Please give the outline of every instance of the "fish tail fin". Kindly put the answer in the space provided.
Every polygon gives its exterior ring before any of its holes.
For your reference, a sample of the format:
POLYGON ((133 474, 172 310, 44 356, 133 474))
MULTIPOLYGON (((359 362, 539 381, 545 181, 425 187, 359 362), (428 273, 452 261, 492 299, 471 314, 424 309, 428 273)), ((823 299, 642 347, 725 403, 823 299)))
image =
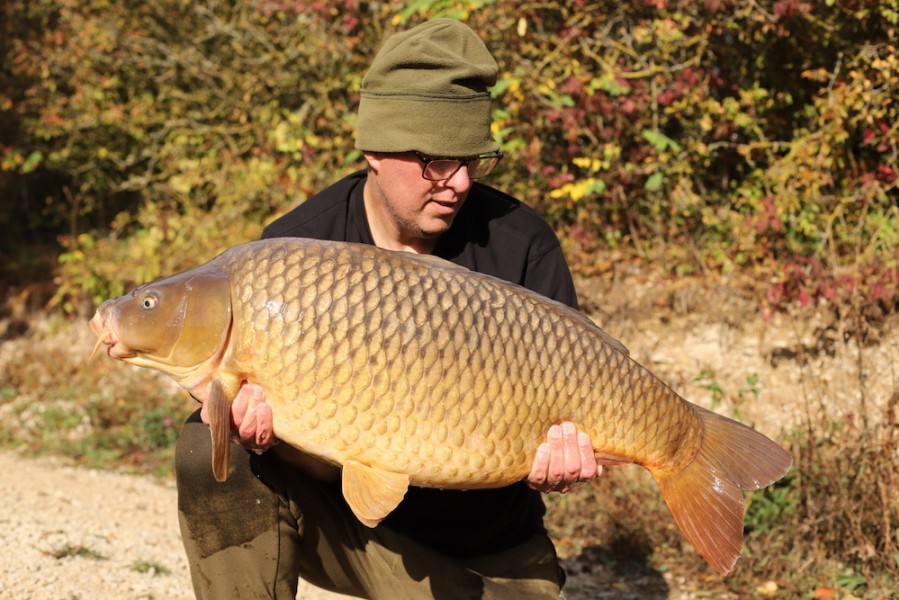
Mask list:
POLYGON ((207 401, 208 405, 207 412, 212 442, 212 468, 216 481, 223 482, 227 479, 230 465, 231 427, 231 417, 230 413, 231 401, 224 384, 219 378, 215 378, 210 385, 207 401))
POLYGON ((745 502, 742 491, 766 487, 782 477, 788 470, 792 462, 791 455, 774 442, 758 432, 740 423, 696 406, 703 425, 703 441, 693 461, 679 472, 672 474, 654 473, 667 504, 682 532, 698 551, 716 570, 725 575, 730 573, 741 553, 742 547, 745 502))

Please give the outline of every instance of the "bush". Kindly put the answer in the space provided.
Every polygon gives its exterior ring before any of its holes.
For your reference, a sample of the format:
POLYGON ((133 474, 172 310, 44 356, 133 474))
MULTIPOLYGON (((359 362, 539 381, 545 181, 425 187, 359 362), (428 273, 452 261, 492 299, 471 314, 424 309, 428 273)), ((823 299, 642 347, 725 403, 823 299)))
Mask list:
POLYGON ((620 247, 683 273, 761 269, 776 276, 775 302, 831 298, 853 285, 867 286, 873 298, 895 303, 899 223, 896 204, 899 113, 897 90, 896 2, 811 3, 659 2, 579 2, 570 7, 526 4, 516 12, 479 20, 505 68, 496 127, 512 157, 499 179, 569 231, 571 253, 588 268, 599 262, 576 254, 620 247), (809 264, 822 264, 824 272, 814 273, 809 264), (792 277, 797 269, 804 271, 801 282, 792 277))
POLYGON ((875 301, 896 302, 898 225, 896 202, 899 111, 897 104, 896 0, 815 3, 787 0, 746 5, 732 0, 545 3, 452 2, 420 0, 403 6, 348 0, 337 6, 298 2, 196 4, 168 1, 137 7, 45 0, 6 3, 5 91, 0 100, 0 138, 5 187, 25 194, 27 207, 0 211, 0 222, 23 216, 63 237, 62 293, 70 298, 85 290, 93 301, 121 292, 124 280, 144 280, 206 259, 221 249, 256 236, 262 224, 361 163, 352 142, 360 80, 384 35, 435 15, 466 19, 487 41, 503 70, 496 95, 495 132, 509 156, 492 182, 538 207, 567 237, 566 248, 577 267, 589 272, 599 268, 595 254, 611 247, 681 272, 755 270, 773 281, 769 302, 833 298, 860 284, 875 301), (119 263, 140 266, 123 277, 119 263))
POLYGON ((21 127, 4 127, 2 153, 7 185, 32 189, 49 176, 59 184, 42 209, 24 208, 34 218, 54 222, 66 251, 61 257, 62 295, 71 298, 85 292, 93 302, 121 293, 124 286, 207 259, 224 248, 258 236, 263 220, 296 204, 340 172, 354 168, 358 156, 350 152, 354 114, 351 106, 365 59, 355 50, 354 17, 335 17, 324 4, 311 12, 299 4, 279 10, 272 4, 245 3, 199 4, 167 1, 138 6, 45 1, 40 3, 6 3, 6 16, 17 34, 5 49, 18 86, 9 86, 0 103, 21 127))

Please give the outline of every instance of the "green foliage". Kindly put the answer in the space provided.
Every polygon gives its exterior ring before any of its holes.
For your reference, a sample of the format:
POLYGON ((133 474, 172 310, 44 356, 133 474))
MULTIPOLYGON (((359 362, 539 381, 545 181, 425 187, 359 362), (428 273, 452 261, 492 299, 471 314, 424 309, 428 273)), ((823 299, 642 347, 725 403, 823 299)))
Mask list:
MULTIPOLYGON (((788 587, 798 594, 819 585, 832 586, 844 592, 864 593, 863 597, 877 597, 885 591, 893 591, 899 578, 899 557, 896 550, 899 539, 895 526, 899 519, 899 500, 895 493, 895 469, 898 393, 886 405, 882 419, 860 419, 852 412, 837 420, 825 412, 810 417, 807 427, 788 436, 794 451, 794 469, 775 485, 750 496, 746 518, 748 546, 760 549, 759 566, 774 576, 792 570, 789 565, 815 562, 815 572, 793 574, 788 587)), ((739 589, 739 582, 734 582, 733 589, 739 589)))
POLYGON ((770 487, 749 495, 745 520, 745 527, 754 537, 770 533, 783 523, 795 519, 798 512, 799 502, 799 493, 796 487, 796 471, 792 471, 783 478, 770 487))
POLYGON ((715 371, 709 368, 703 368, 698 375, 692 381, 710 393, 709 410, 720 412, 723 403, 727 402, 727 409, 732 416, 738 420, 742 419, 741 406, 747 401, 757 400, 760 393, 761 384, 757 373, 752 373, 746 376, 744 385, 739 388, 734 394, 725 389, 717 379, 715 371))
MULTIPOLYGON (((775 282, 768 300, 775 305, 794 300, 836 299, 863 286, 877 302, 895 303, 899 215, 895 203, 899 157, 896 31, 883 18, 895 14, 895 2, 858 4, 781 2, 748 4, 728 2, 579 2, 561 6, 525 2, 514 12, 475 17, 505 68, 498 90, 497 131, 512 159, 496 178, 569 230, 585 254, 602 250, 611 240, 678 272, 748 270, 775 282), (803 269, 811 262, 823 268, 796 278, 790 264, 803 269)), ((571 251, 576 264, 588 270, 604 263, 571 251)))
POLYGON ((134 465, 144 472, 168 473, 171 469, 175 445, 182 423, 197 406, 182 389, 175 389, 171 381, 158 374, 128 367, 107 359, 85 362, 90 354, 90 341, 85 339, 86 325, 81 323, 75 330, 55 316, 25 337, 4 341, 12 347, 17 359, 0 365, 5 377, 0 392, 0 415, 4 416, 0 430, 0 445, 6 448, 27 449, 29 454, 51 453, 71 457, 84 464, 104 468, 134 465))
POLYGON ((705 367, 693 380, 711 393, 711 402, 709 408, 713 411, 717 411, 720 407, 725 395, 724 390, 719 382, 715 380, 715 372, 705 367))
POLYGON ((134 563, 131 568, 135 571, 142 574, 150 574, 154 576, 161 575, 167 575, 171 573, 171 570, 153 560, 141 560, 134 563))
MULTIPOLYGON (((58 184, 40 210, 30 209, 35 220, 54 222, 63 242, 61 295, 71 301, 85 295, 93 302, 121 291, 124 286, 196 263, 236 243, 257 237, 265 219, 294 205, 341 173, 356 167, 357 155, 352 153, 353 101, 368 57, 352 50, 359 35, 359 20, 349 14, 335 16, 331 8, 245 3, 189 3, 170 1, 133 6, 45 1, 38 3, 6 3, 3 8, 9 21, 18 25, 4 53, 17 85, 5 87, 0 99, 4 114, 20 125, 0 127, 0 156, 8 184, 36 196, 40 180, 52 177, 58 184)), ((381 37, 379 26, 366 37, 381 37)))
MULTIPOLYGON (((604 249, 619 249, 680 273, 743 270, 772 283, 766 300, 774 306, 837 299, 861 289, 875 302, 895 303, 899 284, 899 217, 895 203, 899 156, 899 55, 896 50, 897 2, 817 3, 783 0, 765 2, 637 0, 563 3, 425 0, 403 3, 212 2, 199 4, 169 0, 137 6, 63 0, 4 3, 0 108, 0 192, 23 200, 0 209, 0 224, 27 222, 30 231, 61 236, 61 296, 71 311, 82 298, 94 303, 132 284, 203 261, 226 247, 256 237, 262 224, 361 163, 352 143, 360 81, 384 35, 438 15, 465 19, 484 37, 500 65, 493 130, 509 157, 490 182, 534 205, 573 240, 566 246, 576 266, 590 273, 609 263, 594 256, 604 249)), ((14 234, 0 249, 23 241, 14 234)))
POLYGON ((59 548, 48 553, 52 557, 59 560, 72 557, 100 561, 107 560, 107 557, 92 549, 81 545, 67 544, 59 548))

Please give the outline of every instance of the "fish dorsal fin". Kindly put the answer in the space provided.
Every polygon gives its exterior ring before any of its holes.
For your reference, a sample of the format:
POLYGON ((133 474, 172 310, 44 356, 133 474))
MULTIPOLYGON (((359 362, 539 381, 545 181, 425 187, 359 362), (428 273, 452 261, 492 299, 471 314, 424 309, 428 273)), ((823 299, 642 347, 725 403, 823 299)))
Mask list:
POLYGON ((350 460, 343 463, 342 484, 343 494, 348 504, 358 519, 368 527, 375 527, 397 506, 406 494, 410 482, 409 475, 391 472, 367 466, 355 461, 350 460))
POLYGON ((398 254, 404 260, 411 263, 420 263, 422 266, 442 269, 447 271, 464 272, 472 272, 466 267, 437 256, 429 254, 421 254, 405 251, 390 251, 398 254))
POLYGON ((230 463, 231 426, 230 421, 230 411, 231 401, 225 385, 219 377, 215 377, 210 384, 207 400, 207 413, 212 441, 212 469, 216 480, 222 482, 227 479, 230 463))

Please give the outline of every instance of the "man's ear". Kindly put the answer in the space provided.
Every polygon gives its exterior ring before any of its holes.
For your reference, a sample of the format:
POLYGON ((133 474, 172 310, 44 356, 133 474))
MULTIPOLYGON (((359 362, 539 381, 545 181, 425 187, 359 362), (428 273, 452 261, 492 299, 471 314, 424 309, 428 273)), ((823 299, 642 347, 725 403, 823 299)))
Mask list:
POLYGON ((380 159, 380 154, 366 151, 362 153, 367 162, 370 169, 375 172, 379 171, 380 159))

